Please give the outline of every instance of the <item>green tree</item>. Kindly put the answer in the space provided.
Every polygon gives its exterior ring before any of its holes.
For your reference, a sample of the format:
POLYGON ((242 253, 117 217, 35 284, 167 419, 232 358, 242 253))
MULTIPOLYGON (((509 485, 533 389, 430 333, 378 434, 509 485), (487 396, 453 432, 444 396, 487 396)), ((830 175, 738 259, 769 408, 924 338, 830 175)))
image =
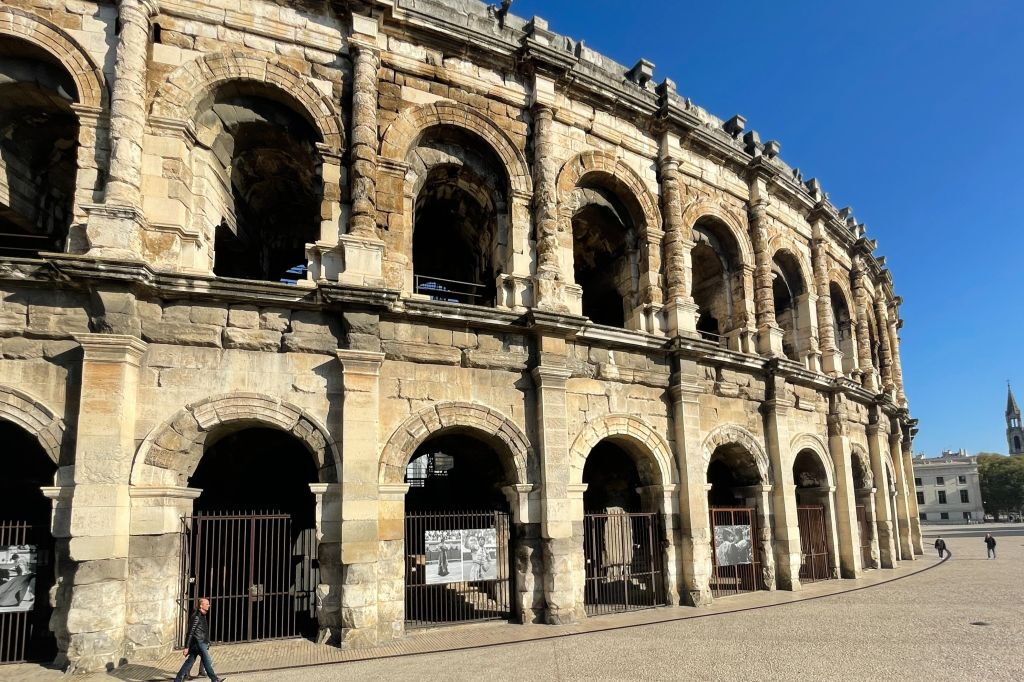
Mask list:
POLYGON ((997 521, 1001 513, 1012 512, 1020 512, 1024 505, 1024 456, 1011 457, 986 453, 978 454, 978 464, 981 490, 985 511, 994 515, 997 521))

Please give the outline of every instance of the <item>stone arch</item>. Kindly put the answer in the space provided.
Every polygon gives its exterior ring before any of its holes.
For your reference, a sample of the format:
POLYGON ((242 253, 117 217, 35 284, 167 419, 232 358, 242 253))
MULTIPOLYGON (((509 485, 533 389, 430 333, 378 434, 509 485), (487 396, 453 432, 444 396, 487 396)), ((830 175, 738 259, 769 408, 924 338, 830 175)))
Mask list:
POLYGON ((64 67, 74 81, 77 91, 77 102, 81 105, 97 109, 104 109, 108 102, 108 94, 102 71, 79 43, 68 33, 53 23, 34 14, 15 7, 3 6, 0 10, 0 35, 7 35, 30 42, 54 56, 64 67))
POLYGON ((814 452, 820 460, 825 471, 830 486, 834 486, 836 482, 834 464, 824 440, 819 436, 809 433, 803 433, 792 438, 790 445, 790 450, 795 463, 796 456, 802 451, 807 450, 814 452))
POLYGON ((705 199, 690 203, 682 208, 682 221, 687 233, 687 238, 692 240, 691 228, 702 218, 712 218, 722 223, 729 231, 737 246, 742 264, 750 267, 754 266, 753 251, 745 226, 739 218, 730 210, 718 202, 705 199))
POLYGON ((828 271, 828 284, 835 284, 844 296, 844 302, 851 314, 851 318, 855 319, 855 306, 853 294, 849 282, 849 274, 836 269, 833 269, 828 271))
POLYGON ((797 266, 798 273, 802 280, 804 293, 809 293, 813 291, 814 287, 813 271, 809 262, 802 251, 791 244, 784 243, 782 237, 776 237, 770 241, 768 249, 770 256, 770 260, 774 262, 777 256, 783 255, 791 257, 793 261, 797 266))
POLYGON ((248 81, 268 85, 281 92, 300 106, 299 110, 319 132, 325 145, 334 151, 340 151, 344 144, 344 134, 341 128, 340 117, 330 97, 321 93, 298 71, 277 60, 269 60, 249 52, 234 51, 206 54, 175 69, 162 82, 153 96, 150 112, 153 116, 184 121, 191 118, 197 105, 220 85, 232 81, 248 81))
POLYGON ((755 461, 763 484, 772 484, 770 461, 766 452, 755 436, 746 429, 738 425, 732 424, 723 424, 713 429, 704 440, 702 453, 703 457, 703 469, 706 473, 716 449, 723 445, 734 444, 740 445, 751 454, 755 461))
POLYGON ((640 452, 649 459, 648 463, 637 462, 638 469, 642 474, 645 467, 650 469, 653 462, 653 477, 659 485, 669 485, 677 482, 671 451, 666 441, 659 433, 638 417, 626 414, 609 414, 587 423, 576 436, 570 449, 570 483, 579 484, 583 483, 583 473, 587 457, 596 445, 605 439, 620 440, 625 442, 627 449, 640 452))
POLYGON ((525 484, 529 482, 528 465, 533 458, 529 441, 521 429, 512 421, 497 411, 476 403, 449 401, 430 406, 409 416, 394 431, 382 451, 379 472, 379 483, 403 483, 407 463, 418 447, 430 437, 447 431, 466 430, 480 435, 503 448, 510 457, 516 484, 525 484))
POLYGON ((0 385, 0 420, 11 422, 26 431, 35 438, 54 464, 61 464, 61 451, 64 442, 65 426, 63 421, 49 408, 25 393, 11 387, 0 385))
POLYGON ((623 195, 623 199, 635 202, 640 212, 640 220, 636 220, 638 229, 644 234, 648 229, 661 230, 661 217, 657 201, 638 174, 625 162, 609 153, 597 150, 588 150, 578 154, 563 165, 556 181, 556 190, 561 213, 568 197, 584 178, 590 175, 598 175, 609 179, 613 185, 609 188, 623 195))
POLYGON ((874 475, 871 467, 870 458, 866 450, 860 444, 853 444, 851 447, 851 459, 857 459, 863 471, 866 485, 869 488, 874 486, 874 475))
POLYGON ((423 132, 436 126, 452 126, 467 130, 484 140, 500 158, 506 168, 512 193, 532 193, 532 182, 529 168, 524 155, 504 130, 490 118, 466 105, 450 101, 440 101, 413 107, 405 110, 384 131, 379 150, 381 157, 402 164, 423 132))
POLYGON ((131 479, 133 485, 152 483, 151 476, 163 483, 168 482, 153 472, 152 468, 170 471, 176 475, 178 485, 184 485, 195 470, 204 453, 208 436, 216 427, 260 425, 288 432, 305 444, 313 456, 320 471, 321 482, 336 482, 341 468, 341 454, 337 443, 320 421, 301 408, 285 401, 260 394, 236 392, 207 398, 187 405, 150 433, 143 442, 135 457, 131 479))

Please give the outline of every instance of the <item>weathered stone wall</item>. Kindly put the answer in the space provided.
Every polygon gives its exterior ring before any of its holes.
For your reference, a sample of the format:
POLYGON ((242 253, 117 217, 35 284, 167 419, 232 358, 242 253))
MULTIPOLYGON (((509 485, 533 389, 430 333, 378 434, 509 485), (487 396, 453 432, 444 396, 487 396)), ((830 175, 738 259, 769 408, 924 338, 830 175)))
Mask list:
POLYGON ((757 514, 766 585, 798 590, 800 553, 793 468, 798 453, 809 450, 821 461, 830 483, 816 491, 827 511, 832 561, 844 578, 863 570, 856 506, 865 505, 873 566, 889 567, 921 550, 908 453, 915 426, 907 410, 899 358, 899 298, 864 226, 779 157, 779 144, 746 129, 742 116, 723 121, 684 98, 669 78, 656 84, 648 61, 629 69, 550 29, 541 18, 525 21, 472 0, 401 0, 320 6, 272 3, 12 0, 0 9, 0 40, 25 40, 51 53, 75 83, 78 173, 65 253, 0 259, 0 417, 30 430, 62 467, 45 493, 52 498, 60 564, 53 627, 65 662, 84 670, 160 656, 174 644, 180 521, 200 492, 187 486, 213 429, 255 424, 289 432, 315 456, 321 479, 314 484, 322 582, 317 589, 322 641, 372 646, 404 635, 404 466, 423 440, 452 428, 480 436, 506 461, 510 479, 504 491, 516 527, 514 611, 525 622, 567 623, 583 617, 583 466, 591 449, 606 438, 629 451, 643 475, 642 505, 665 519, 665 593, 670 603, 707 604, 711 566, 706 470, 717 447, 738 447, 756 464, 761 480, 741 493, 757 514), (309 272, 296 285, 213 276, 217 228, 236 224, 240 197, 234 131, 254 121, 289 131, 295 120, 312 136, 309 178, 323 187, 312 240, 304 245, 309 272), (474 252, 487 265, 495 300, 481 307, 413 291, 413 238, 422 190, 429 181, 441 197, 460 190, 493 212, 474 252), (591 202, 619 219, 630 240, 614 271, 626 311, 622 330, 596 324, 581 315, 584 292, 575 278, 573 218, 591 202), (697 333, 693 227, 706 219, 725 248, 730 276, 710 296, 719 312, 720 334, 697 333), (789 314, 774 310, 772 269, 787 258, 802 289, 789 314), (248 103, 260 97, 291 113, 280 120, 248 103), (851 318, 841 340, 833 311, 840 302, 851 318), (866 471, 863 486, 853 480, 854 461, 866 471))

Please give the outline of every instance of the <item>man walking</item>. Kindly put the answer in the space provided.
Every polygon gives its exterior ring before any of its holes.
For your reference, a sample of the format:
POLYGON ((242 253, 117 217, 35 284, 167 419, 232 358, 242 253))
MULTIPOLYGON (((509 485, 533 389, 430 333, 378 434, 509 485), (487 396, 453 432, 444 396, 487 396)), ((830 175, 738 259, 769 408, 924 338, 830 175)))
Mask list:
POLYGON ((951 553, 947 548, 945 541, 940 537, 935 540, 934 546, 938 553, 939 559, 943 558, 944 553, 947 558, 952 557, 951 553))
POLYGON ((996 552, 995 548, 997 543, 995 539, 991 533, 987 533, 984 539, 987 549, 987 557, 991 559, 996 558, 996 552))
POLYGON ((181 682, 191 669, 197 657, 201 658, 202 666, 212 682, 222 682, 225 678, 216 677, 208 649, 210 643, 209 636, 209 626, 207 618, 207 614, 210 608, 210 601, 206 598, 201 598, 198 603, 198 607, 191 617, 184 654, 187 658, 175 677, 176 682, 181 682))

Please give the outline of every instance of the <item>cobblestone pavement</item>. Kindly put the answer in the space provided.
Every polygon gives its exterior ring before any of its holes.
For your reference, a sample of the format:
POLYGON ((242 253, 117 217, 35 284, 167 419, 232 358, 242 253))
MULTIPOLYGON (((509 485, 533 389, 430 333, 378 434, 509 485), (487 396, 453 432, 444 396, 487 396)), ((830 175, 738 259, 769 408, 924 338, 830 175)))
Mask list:
MULTIPOLYGON (((413 638, 383 654, 398 657, 330 664, 339 651, 302 642, 216 647, 213 653, 220 672, 304 663, 303 667, 230 675, 233 682, 397 679, 403 677, 448 680, 588 680, 651 679, 810 680, 833 679, 1024 680, 1024 625, 1020 616, 1024 595, 1024 526, 992 525, 948 528, 925 527, 927 556, 896 571, 872 571, 866 581, 831 581, 808 586, 800 593, 762 593, 720 600, 712 610, 664 609, 590 621, 588 626, 629 625, 621 628, 550 638, 551 628, 525 626, 483 626, 453 629, 413 638), (935 534, 942 533, 954 556, 940 566, 930 546, 935 534), (982 535, 992 531, 999 541, 997 561, 986 561, 982 535), (493 646, 492 642, 536 635, 548 632, 546 639, 493 646), (868 585, 899 574, 905 579, 832 595, 837 589, 868 585), (436 650, 471 645, 479 648, 411 655, 416 650, 436 650), (681 615, 683 620, 644 624, 681 615)), ((166 679, 171 659, 148 666, 130 666, 90 679, 123 680, 166 679)), ((0 678, 16 680, 56 679, 59 674, 28 665, 0 669, 0 678)))

